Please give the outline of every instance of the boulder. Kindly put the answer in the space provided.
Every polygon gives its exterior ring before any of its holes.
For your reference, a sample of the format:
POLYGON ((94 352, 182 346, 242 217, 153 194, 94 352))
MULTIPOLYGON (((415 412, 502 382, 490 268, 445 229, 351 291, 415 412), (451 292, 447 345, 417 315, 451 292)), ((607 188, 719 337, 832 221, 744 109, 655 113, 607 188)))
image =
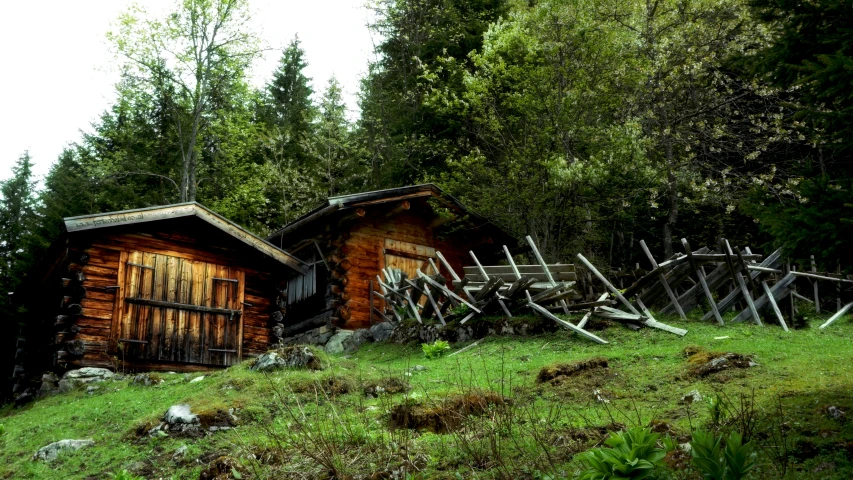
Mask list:
POLYGON ((46 461, 49 462, 55 460, 58 456, 58 455, 67 451, 75 451, 87 446, 94 445, 94 441, 90 439, 75 440, 69 439, 65 439, 50 444, 41 448, 33 455, 33 459, 46 461))
POLYGON ((58 386, 59 378, 54 373, 50 372, 43 375, 42 377, 42 381, 38 395, 40 397, 44 397, 59 392, 58 386))
POLYGON ((343 351, 348 353, 356 351, 361 345, 370 341, 372 337, 371 338, 370 330, 366 329, 360 329, 355 331, 350 335, 342 340, 343 351))
POLYGON ((308 368, 314 370, 322 370, 323 366, 320 360, 309 347, 302 345, 289 346, 275 351, 267 352, 259 357, 251 368, 251 370, 263 372, 273 371, 284 368, 308 368))
POLYGON ((330 354, 340 354, 344 352, 344 347, 343 343, 349 336, 353 335, 353 331, 344 330, 340 330, 332 336, 326 344, 325 347, 326 352, 330 354))
POLYGON ((369 330, 370 334, 374 341, 379 342, 387 340, 391 335, 395 327, 394 323, 388 322, 384 322, 373 325, 369 330))
POLYGON ((703 399, 703 397, 698 390, 693 390, 682 397, 681 402, 687 404, 691 404, 699 402, 703 399))
POLYGON ((164 416, 164 422, 170 425, 187 424, 185 425, 198 424, 199 420, 197 415, 191 413, 190 405, 186 404, 179 404, 170 407, 164 416))
POLYGON ((92 367, 83 368, 66 372, 58 383, 61 391, 66 392, 74 389, 82 385, 110 380, 114 378, 114 373, 108 369, 92 367))
POLYGON ((165 382, 158 375, 149 373, 141 373, 134 376, 132 380, 132 384, 146 386, 150 386, 159 384, 165 382))

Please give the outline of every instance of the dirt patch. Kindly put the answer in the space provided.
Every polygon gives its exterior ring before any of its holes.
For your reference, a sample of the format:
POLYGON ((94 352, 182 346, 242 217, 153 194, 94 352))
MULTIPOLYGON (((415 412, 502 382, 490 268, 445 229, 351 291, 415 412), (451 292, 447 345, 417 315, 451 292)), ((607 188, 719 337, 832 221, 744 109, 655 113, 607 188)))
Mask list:
POLYGON ((310 393, 323 392, 327 395, 332 397, 349 393, 356 390, 356 384, 351 378, 340 375, 328 375, 309 380, 296 382, 292 386, 294 393, 310 393))
POLYGON ((410 389, 409 383, 401 379, 392 377, 388 377, 376 381, 366 382, 363 386, 364 394, 368 397, 377 397, 381 395, 387 395, 403 393, 410 389))
POLYGON ((205 469, 200 472, 199 476, 199 480, 227 480, 233 478, 240 478, 243 476, 234 475, 235 470, 239 472, 237 468, 239 462, 231 457, 225 456, 220 456, 212 461, 205 469))
POLYGON ((447 398, 436 404, 429 405, 411 402, 407 402, 394 406, 391 410, 389 417, 391 428, 401 428, 438 433, 447 433, 459 429, 467 416, 480 416, 486 413, 490 407, 502 405, 507 401, 501 396, 492 392, 477 392, 447 398))
MULTIPOLYGON (((753 367, 757 365, 749 356, 731 352, 718 355, 713 355, 710 360, 703 362, 699 361, 693 362, 695 366, 690 369, 690 374, 694 376, 702 377, 729 369, 741 369, 753 367)), ((691 359, 702 354, 702 353, 690 357, 691 359)))
POLYGON ((559 384, 568 378, 576 376, 584 372, 608 368, 608 362, 606 358, 600 357, 594 357, 592 358, 571 363, 561 363, 546 366, 542 368, 537 376, 537 383, 550 383, 553 385, 559 384))

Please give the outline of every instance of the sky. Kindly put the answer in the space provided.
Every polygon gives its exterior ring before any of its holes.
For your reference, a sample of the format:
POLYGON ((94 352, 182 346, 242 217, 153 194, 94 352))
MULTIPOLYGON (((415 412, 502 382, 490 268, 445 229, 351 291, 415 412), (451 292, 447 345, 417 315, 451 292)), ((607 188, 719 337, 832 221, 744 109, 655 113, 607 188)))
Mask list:
MULTIPOLYGON (((65 146, 80 139, 82 131, 92 131, 91 126, 115 99, 114 86, 118 79, 117 62, 104 36, 116 18, 132 4, 130 0, 29 0, 8 2, 0 16, 0 45, 4 45, 3 67, 0 71, 0 180, 10 177, 12 167, 24 151, 28 151, 35 165, 34 172, 37 178, 42 178, 65 146)), ((373 40, 366 26, 368 15, 362 0, 248 0, 253 14, 254 29, 270 49, 254 66, 251 73, 254 86, 262 86, 269 80, 279 61, 283 48, 298 34, 308 65, 305 71, 317 94, 321 93, 331 76, 335 75, 344 88, 346 101, 352 118, 357 115, 356 95, 360 77, 366 73, 368 60, 372 58, 373 40)), ((151 12, 166 12, 177 0, 137 0, 151 12)))

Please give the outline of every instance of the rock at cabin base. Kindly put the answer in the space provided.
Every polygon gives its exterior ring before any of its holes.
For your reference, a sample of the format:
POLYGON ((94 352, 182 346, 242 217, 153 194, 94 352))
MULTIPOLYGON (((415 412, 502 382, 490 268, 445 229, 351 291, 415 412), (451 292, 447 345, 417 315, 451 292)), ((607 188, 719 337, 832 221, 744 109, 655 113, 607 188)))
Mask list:
POLYGON ((339 330, 336 334, 332 336, 326 344, 325 347, 326 352, 330 354, 340 354, 344 352, 344 347, 343 343, 349 336, 353 335, 354 331, 344 330, 339 330))
POLYGON ((46 461, 49 462, 55 460, 59 454, 68 451, 74 451, 84 447, 94 445, 94 441, 90 439, 77 440, 65 439, 50 444, 41 448, 33 455, 33 459, 46 461))
POLYGON ((42 377, 42 381, 38 395, 40 397, 44 397, 59 392, 57 384, 60 380, 54 373, 50 372, 43 375, 42 377))
POLYGON ((286 347, 277 351, 271 351, 259 356, 251 370, 263 372, 272 371, 284 368, 309 368, 315 370, 321 370, 323 367, 319 358, 317 358, 311 349, 302 345, 286 347))
POLYGON ((59 383, 59 387, 61 391, 66 392, 71 390, 81 385, 113 379, 114 373, 108 369, 92 367, 86 367, 75 370, 71 370, 65 373, 59 383))
POLYGON ((379 342, 387 340, 390 336, 395 327, 392 323, 388 322, 384 322, 376 324, 370 327, 370 333, 374 341, 379 342))
POLYGON ((343 351, 349 353, 356 351, 361 345, 370 341, 372 337, 368 329, 360 329, 355 331, 349 336, 345 338, 342 342, 343 351))

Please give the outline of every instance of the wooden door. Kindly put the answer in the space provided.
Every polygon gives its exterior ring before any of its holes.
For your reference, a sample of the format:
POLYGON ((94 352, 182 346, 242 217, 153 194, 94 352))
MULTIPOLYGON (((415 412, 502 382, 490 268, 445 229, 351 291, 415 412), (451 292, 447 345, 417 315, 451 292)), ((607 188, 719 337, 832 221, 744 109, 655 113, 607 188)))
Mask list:
POLYGON ((429 274, 433 273, 429 264, 429 259, 435 259, 435 248, 391 239, 385 239, 384 256, 385 267, 399 270, 406 274, 407 278, 412 279, 418 278, 417 271, 419 269, 424 273, 429 274))
POLYGON ((244 297, 244 273, 235 268, 166 255, 135 251, 123 254, 120 275, 120 288, 112 330, 119 354, 125 358, 153 361, 168 361, 216 365, 230 365, 241 360, 242 328, 242 308, 244 297))

